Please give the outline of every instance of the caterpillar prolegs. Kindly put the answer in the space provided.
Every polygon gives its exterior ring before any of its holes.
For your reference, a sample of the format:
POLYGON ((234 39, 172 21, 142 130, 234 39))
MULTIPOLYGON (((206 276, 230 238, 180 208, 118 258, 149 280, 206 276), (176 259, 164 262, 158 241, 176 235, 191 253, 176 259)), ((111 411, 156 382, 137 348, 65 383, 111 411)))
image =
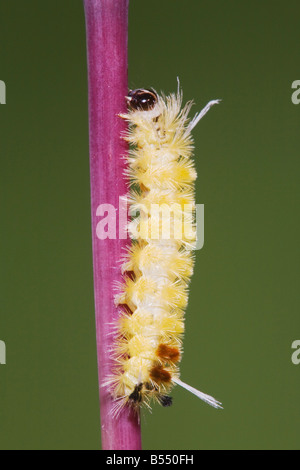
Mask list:
POLYGON ((169 393, 175 383, 182 386, 216 408, 221 408, 221 404, 213 398, 180 381, 178 364, 182 354, 182 338, 184 331, 184 313, 188 300, 188 285, 193 272, 194 259, 192 251, 196 244, 194 183, 197 176, 192 158, 193 142, 191 132, 199 121, 218 100, 211 101, 190 120, 188 116, 192 102, 182 106, 182 93, 178 87, 178 91, 167 96, 148 89, 137 89, 129 92, 127 99, 128 113, 119 116, 129 122, 129 129, 124 138, 129 142, 131 149, 127 157, 128 165, 127 176, 131 182, 129 198, 131 213, 139 214, 129 222, 128 229, 134 241, 127 251, 122 264, 124 282, 116 299, 116 304, 123 307, 116 329, 117 335, 114 348, 115 370, 106 383, 110 385, 115 401, 115 415, 124 406, 129 405, 137 411, 142 404, 150 407, 152 398, 164 406, 169 406, 173 403, 169 393), (168 209, 162 213, 155 209, 162 207, 168 209), (167 237, 164 228, 171 227, 167 237))

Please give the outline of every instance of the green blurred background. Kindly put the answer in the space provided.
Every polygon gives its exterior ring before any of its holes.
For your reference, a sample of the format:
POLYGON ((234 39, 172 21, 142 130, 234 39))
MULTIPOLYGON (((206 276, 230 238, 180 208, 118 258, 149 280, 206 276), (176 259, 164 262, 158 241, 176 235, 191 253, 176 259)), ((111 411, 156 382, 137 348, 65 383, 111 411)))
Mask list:
MULTIPOLYGON (((131 87, 151 87, 168 92, 176 90, 176 76, 180 77, 185 99, 194 99, 198 111, 209 99, 222 98, 222 103, 212 109, 195 130, 197 181, 197 203, 205 203, 205 246, 197 254, 196 270, 192 283, 186 323, 185 350, 181 368, 182 379, 221 400, 226 408, 219 413, 178 387, 173 392, 174 406, 166 409, 155 406, 152 414, 143 413, 143 449, 299 449, 300 387, 300 367, 291 362, 291 343, 300 337, 299 299, 299 239, 300 107, 291 103, 291 83, 299 78, 300 1, 174 0, 131 1, 129 39, 129 83, 131 87)), ((0 106, 1 276, 0 337, 7 345, 7 365, 0 367, 0 449, 100 449, 100 434, 93 295, 89 184, 86 58, 84 14, 81 0, 0 0, 0 77, 7 85, 7 105, 0 106)))

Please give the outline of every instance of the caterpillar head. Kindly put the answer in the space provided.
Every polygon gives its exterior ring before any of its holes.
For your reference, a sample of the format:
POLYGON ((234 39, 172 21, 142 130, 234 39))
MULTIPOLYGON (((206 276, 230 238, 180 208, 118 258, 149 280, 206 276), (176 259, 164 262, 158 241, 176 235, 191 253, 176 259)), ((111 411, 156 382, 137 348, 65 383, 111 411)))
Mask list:
POLYGON ((137 89, 133 90, 130 90, 126 98, 128 107, 129 107, 133 110, 142 111, 147 111, 152 110, 157 103, 158 99, 157 94, 153 90, 149 89, 137 89))

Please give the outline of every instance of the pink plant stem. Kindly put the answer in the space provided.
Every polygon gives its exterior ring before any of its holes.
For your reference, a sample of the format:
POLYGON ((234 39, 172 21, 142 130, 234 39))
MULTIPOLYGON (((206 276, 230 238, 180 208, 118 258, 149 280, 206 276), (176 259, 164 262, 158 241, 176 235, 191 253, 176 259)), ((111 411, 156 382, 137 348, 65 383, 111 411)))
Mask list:
POLYGON ((111 204, 116 209, 116 219, 118 219, 119 197, 127 193, 127 188, 123 173, 125 162, 122 156, 127 152, 127 146, 120 136, 126 125, 117 115, 126 111, 125 97, 128 92, 127 71, 128 0, 84 0, 87 36, 89 91, 90 167, 94 284, 98 365, 101 416, 102 448, 106 450, 141 450, 141 436, 138 418, 124 409, 116 419, 111 412, 114 403, 107 389, 101 385, 111 373, 112 367, 111 350, 114 339, 112 332, 112 324, 119 314, 114 302, 115 283, 122 280, 120 269, 120 259, 128 242, 117 235, 115 239, 99 240, 95 229, 100 220, 97 209, 100 204, 111 204))

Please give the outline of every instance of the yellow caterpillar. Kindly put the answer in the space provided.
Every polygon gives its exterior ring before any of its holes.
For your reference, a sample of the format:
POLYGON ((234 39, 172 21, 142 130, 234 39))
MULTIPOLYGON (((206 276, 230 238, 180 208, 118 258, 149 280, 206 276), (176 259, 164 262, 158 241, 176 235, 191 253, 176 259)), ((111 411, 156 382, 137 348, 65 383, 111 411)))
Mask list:
POLYGON ((115 401, 115 415, 126 404, 138 410, 142 404, 150 408, 150 400, 154 399, 164 406, 170 406, 172 402, 169 392, 174 384, 179 384, 216 408, 221 408, 221 404, 213 398, 180 381, 178 365, 182 354, 182 338, 184 330, 184 313, 188 300, 188 284, 193 272, 194 261, 192 251, 196 243, 194 212, 195 208, 194 183, 197 177, 192 158, 193 142, 191 131, 217 100, 209 102, 191 121, 188 117, 192 101, 182 107, 182 93, 178 87, 178 92, 168 96, 158 95, 154 90, 138 89, 129 92, 127 99, 129 112, 120 116, 129 122, 129 130, 124 138, 131 144, 131 149, 128 156, 128 177, 131 183, 129 199, 131 211, 139 214, 129 224, 129 232, 135 240, 129 248, 122 265, 124 280, 120 294, 116 296, 116 304, 124 306, 117 325, 117 337, 114 349, 116 365, 113 375, 105 383, 110 385, 115 401), (155 209, 163 207, 167 210, 163 214, 155 209), (163 227, 171 227, 167 235, 163 227))

